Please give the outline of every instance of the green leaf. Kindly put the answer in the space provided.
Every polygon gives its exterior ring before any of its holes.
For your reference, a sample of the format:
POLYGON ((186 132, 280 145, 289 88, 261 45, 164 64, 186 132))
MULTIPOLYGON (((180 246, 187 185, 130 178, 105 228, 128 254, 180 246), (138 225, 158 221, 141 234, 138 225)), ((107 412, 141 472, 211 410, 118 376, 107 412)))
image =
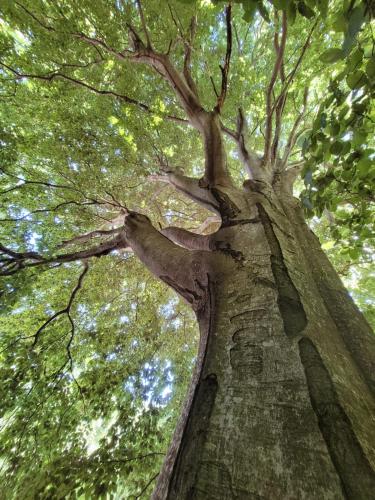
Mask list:
POLYGON ((360 88, 366 84, 367 80, 367 78, 364 72, 360 70, 352 72, 347 76, 346 81, 350 89, 356 89, 360 88))
POLYGON ((345 35, 344 41, 342 47, 345 54, 348 54, 353 46, 356 40, 357 35, 363 23, 364 19, 364 10, 363 6, 357 6, 349 13, 348 29, 345 35))
POLYGON ((315 16, 315 12, 303 1, 299 1, 298 4, 298 10, 302 16, 307 18, 310 19, 314 17, 315 16))
POLYGON ((343 50, 338 48, 332 48, 327 50, 320 56, 320 60, 325 63, 332 63, 344 58, 345 55, 343 50))
POLYGON ((264 1, 260 1, 257 6, 258 9, 260 14, 267 23, 270 23, 270 19, 268 11, 263 2, 264 1))
POLYGON ((375 57, 373 57, 367 62, 365 70, 368 77, 371 79, 375 78, 375 57))
POLYGON ((328 10, 328 0, 317 0, 316 2, 318 9, 320 13, 323 17, 327 16, 328 10))
POLYGON ((334 155, 338 155, 342 152, 344 145, 345 144, 341 141, 335 141, 330 147, 330 152, 334 155))
POLYGON ((255 1, 249 0, 251 1, 243 2, 244 12, 243 16, 243 20, 249 23, 252 22, 253 19, 257 9, 257 2, 255 1))
POLYGON ((349 57, 347 61, 347 68, 351 71, 355 71, 358 66, 361 62, 363 58, 363 50, 359 48, 355 50, 354 50, 352 54, 349 57))
POLYGON ((347 20, 343 13, 340 12, 333 22, 332 25, 333 30, 337 32, 346 32, 348 28, 348 25, 347 20))
POLYGON ((288 3, 288 4, 286 12, 287 12, 287 18, 290 25, 293 25, 296 19, 297 9, 297 8, 294 1, 293 0, 288 3))
POLYGON ((357 168, 358 174, 360 178, 366 178, 368 174, 370 171, 371 167, 374 164, 372 160, 368 158, 363 158, 359 160, 357 164, 357 168))

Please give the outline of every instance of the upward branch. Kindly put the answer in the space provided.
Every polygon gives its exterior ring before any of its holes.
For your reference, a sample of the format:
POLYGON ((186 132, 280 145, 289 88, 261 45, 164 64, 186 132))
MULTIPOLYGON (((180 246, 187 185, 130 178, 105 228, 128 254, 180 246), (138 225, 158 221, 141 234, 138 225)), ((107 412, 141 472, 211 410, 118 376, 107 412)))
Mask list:
MULTIPOLYGON (((130 59, 135 62, 147 64, 155 69, 172 87, 187 115, 191 124, 198 129, 202 136, 204 142, 205 156, 205 169, 204 182, 207 187, 217 185, 231 185, 231 181, 227 169, 226 160, 220 123, 217 109, 212 112, 206 111, 202 106, 196 93, 188 83, 183 75, 175 67, 170 60, 168 54, 164 54, 157 52, 151 47, 146 47, 134 27, 129 26, 129 34, 133 48, 133 53, 130 59)), ((225 73, 228 72, 230 52, 228 54, 225 73)))
POLYGON ((231 12, 231 3, 226 8, 225 14, 226 16, 227 45, 224 66, 220 66, 221 71, 222 75, 221 90, 220 94, 217 99, 216 109, 219 113, 225 101, 228 85, 228 75, 229 71, 232 48, 232 35, 231 12))
MULTIPOLYGON (((266 93, 266 122, 265 135, 264 158, 264 164, 268 165, 271 155, 271 147, 273 123, 273 117, 274 109, 272 99, 274 86, 278 75, 282 66, 287 36, 287 20, 286 13, 283 11, 282 18, 282 33, 280 45, 278 48, 277 54, 270 81, 266 93)), ((276 33, 275 38, 278 36, 276 33)))
POLYGON ((196 96, 198 97, 198 91, 196 83, 192 77, 191 70, 191 60, 192 46, 194 39, 196 30, 196 26, 197 20, 195 14, 191 20, 189 28, 189 35, 187 39, 184 38, 185 52, 183 73, 187 83, 196 96))

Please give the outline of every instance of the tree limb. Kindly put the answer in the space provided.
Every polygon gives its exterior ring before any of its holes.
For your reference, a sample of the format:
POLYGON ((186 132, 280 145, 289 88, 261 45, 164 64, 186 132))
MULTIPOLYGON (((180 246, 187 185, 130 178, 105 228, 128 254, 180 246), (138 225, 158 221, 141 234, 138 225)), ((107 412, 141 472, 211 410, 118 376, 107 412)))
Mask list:
POLYGON ((188 39, 184 38, 185 53, 184 57, 184 61, 183 74, 187 83, 194 94, 198 97, 198 91, 197 86, 191 75, 191 61, 192 45, 194 40, 196 29, 196 24, 197 20, 195 14, 191 19, 189 30, 189 34, 188 39))
MULTIPOLYGON (((54 80, 65 80, 74 85, 83 87, 98 95, 103 95, 113 97, 129 104, 136 106, 143 111, 154 114, 152 108, 146 104, 130 97, 124 94, 121 94, 113 90, 99 89, 81 80, 69 76, 60 72, 55 72, 44 75, 40 75, 28 73, 22 73, 15 69, 0 61, 0 66, 2 66, 15 75, 17 80, 25 78, 41 80, 50 82, 54 80)), ((184 124, 188 124, 188 120, 171 115, 165 115, 164 117, 169 120, 184 124)))
POLYGON ((120 234, 108 241, 101 243, 97 246, 75 252, 56 255, 52 257, 46 257, 36 252, 16 252, 0 243, 0 275, 5 276, 12 275, 25 268, 51 264, 58 264, 91 258, 92 257, 100 257, 107 254, 116 249, 121 248, 128 247, 122 235, 120 234))
POLYGON ((142 7, 141 0, 136 0, 137 7, 139 12, 139 14, 141 21, 142 27, 146 38, 147 46, 148 48, 152 48, 152 46, 150 36, 148 31, 147 26, 144 15, 142 7))
POLYGON ((274 86, 282 64, 285 49, 287 34, 287 17, 285 12, 283 10, 282 17, 282 33, 280 45, 278 52, 269 84, 267 88, 266 97, 266 126, 265 135, 264 158, 264 164, 267 165, 270 159, 271 153, 271 146, 273 122, 273 113, 274 109, 272 105, 272 97, 274 86))
POLYGON ((88 241, 97 237, 111 235, 119 233, 123 228, 122 227, 118 227, 110 230, 95 230, 91 232, 81 235, 79 235, 68 240, 63 241, 59 244, 57 248, 61 248, 74 244, 81 243, 85 243, 88 241))
POLYGON ((224 66, 220 66, 221 74, 222 72, 221 90, 220 94, 217 99, 217 103, 215 108, 219 113, 225 101, 228 85, 228 75, 229 71, 232 48, 232 35, 231 12, 231 3, 229 3, 226 8, 225 12, 226 22, 227 42, 226 53, 225 57, 224 66))
POLYGON ((292 82, 295 75, 297 71, 310 44, 311 38, 314 31, 318 23, 319 19, 318 17, 313 25, 303 46, 300 54, 293 69, 291 71, 286 77, 283 83, 283 86, 279 95, 276 99, 272 108, 272 112, 279 105, 279 101, 282 99, 284 94, 286 93, 289 86, 292 82))
POLYGON ((153 227, 148 217, 131 211, 125 218, 125 238, 137 256, 153 274, 173 288, 197 311, 205 304, 207 291, 205 280, 208 276, 203 276, 199 271, 203 266, 209 270, 208 259, 212 252, 192 251, 177 245, 153 227))
POLYGON ((298 133, 298 128, 305 114, 307 106, 308 94, 308 87, 305 87, 303 101, 303 107, 301 111, 297 117, 294 123, 284 150, 284 152, 281 164, 281 170, 285 170, 289 156, 293 149, 295 145, 298 136, 297 131, 298 133))
POLYGON ((207 187, 203 187, 201 182, 198 179, 185 176, 181 174, 169 171, 158 175, 153 175, 149 177, 150 180, 168 183, 194 201, 216 214, 220 215, 218 202, 207 187))
POLYGON ((242 108, 239 108, 237 117, 236 132, 230 129, 221 124, 222 130, 237 143, 240 158, 245 167, 250 179, 263 178, 266 173, 262 167, 262 160, 257 154, 246 146, 247 124, 245 116, 242 108))
POLYGON ((75 327, 70 313, 73 302, 76 295, 82 286, 83 280, 88 270, 88 265, 85 261, 83 270, 79 276, 77 284, 74 288, 71 294, 68 302, 65 308, 60 310, 55 313, 49 318, 38 328, 37 332, 33 335, 25 338, 34 338, 32 346, 34 348, 38 341, 41 334, 46 327, 60 316, 66 314, 68 318, 71 325, 71 335, 67 347, 68 357, 72 366, 72 359, 70 349, 70 347, 74 339, 75 327))
POLYGON ((169 226, 169 227, 162 229, 161 233, 173 242, 185 248, 192 250, 203 250, 210 251, 210 237, 206 235, 202 235, 195 233, 189 231, 179 227, 169 226))

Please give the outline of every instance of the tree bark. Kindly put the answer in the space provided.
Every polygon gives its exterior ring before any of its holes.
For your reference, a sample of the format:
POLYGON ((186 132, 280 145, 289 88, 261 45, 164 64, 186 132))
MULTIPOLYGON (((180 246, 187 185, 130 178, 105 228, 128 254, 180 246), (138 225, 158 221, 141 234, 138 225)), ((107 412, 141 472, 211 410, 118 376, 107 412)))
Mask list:
MULTIPOLYGON (((212 252, 190 252, 196 256, 204 254, 206 261, 200 268, 200 286, 205 289, 196 311, 201 333, 201 338, 195 371, 183 411, 152 498, 157 499, 256 499, 260 498, 311 499, 370 499, 375 492, 375 435, 374 414, 375 338, 361 313, 355 306, 304 220, 297 202, 285 192, 277 192, 267 183, 250 183, 251 190, 230 192, 231 204, 241 208, 224 221, 221 228, 205 245, 212 252)), ((179 286, 174 288, 181 293, 184 279, 181 275, 179 286)), ((190 240, 183 232, 180 244, 190 240)), ((177 231, 172 233, 176 243, 179 235, 177 231)))

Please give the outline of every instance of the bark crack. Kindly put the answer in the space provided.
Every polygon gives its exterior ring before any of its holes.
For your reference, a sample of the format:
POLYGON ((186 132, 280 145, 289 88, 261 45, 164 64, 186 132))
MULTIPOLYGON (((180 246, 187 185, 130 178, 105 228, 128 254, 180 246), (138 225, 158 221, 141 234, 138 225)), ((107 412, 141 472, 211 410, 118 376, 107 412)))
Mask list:
POLYGON ((275 281, 278 293, 277 301, 281 316, 283 321, 285 333, 292 337, 297 335, 303 331, 307 324, 306 314, 304 309, 298 292, 290 276, 284 261, 280 244, 274 232, 270 218, 261 204, 257 204, 258 209, 269 245, 271 253, 271 266, 275 281))
POLYGON ((304 337, 299 342, 299 348, 301 360, 304 367, 311 403, 313 409, 317 417, 320 430, 325 441, 333 464, 341 481, 346 498, 356 500, 367 500, 373 496, 375 489, 375 475, 353 430, 352 425, 341 405, 329 373, 317 349, 310 339, 304 337))

